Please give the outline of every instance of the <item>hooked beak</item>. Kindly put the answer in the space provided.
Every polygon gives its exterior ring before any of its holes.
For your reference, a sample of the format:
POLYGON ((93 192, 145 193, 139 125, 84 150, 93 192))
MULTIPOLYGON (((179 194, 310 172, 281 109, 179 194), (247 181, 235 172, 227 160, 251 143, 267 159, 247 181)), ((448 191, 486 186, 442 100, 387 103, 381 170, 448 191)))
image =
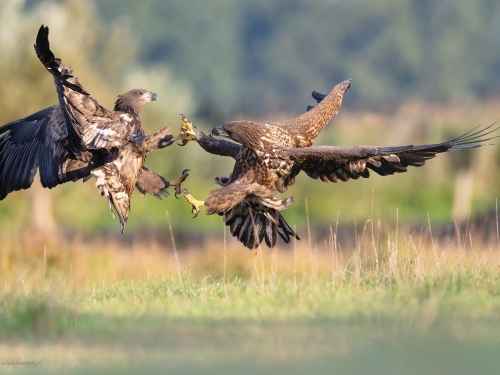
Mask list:
POLYGON ((156 93, 152 92, 150 92, 151 101, 158 101, 158 95, 156 93))
POLYGON ((223 128, 223 125, 222 125, 212 128, 211 133, 212 135, 219 136, 229 137, 229 135, 227 131, 223 128))

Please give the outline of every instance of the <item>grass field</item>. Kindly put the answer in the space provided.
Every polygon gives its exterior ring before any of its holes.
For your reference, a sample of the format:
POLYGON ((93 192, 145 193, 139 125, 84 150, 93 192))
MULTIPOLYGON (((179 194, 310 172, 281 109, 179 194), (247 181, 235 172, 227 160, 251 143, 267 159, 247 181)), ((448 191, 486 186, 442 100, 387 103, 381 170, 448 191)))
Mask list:
POLYGON ((0 256, 2 288, 0 300, 0 372, 5 373, 76 373, 80 374, 188 373, 323 373, 446 374, 495 373, 500 366, 500 252, 497 243, 485 243, 471 232, 440 240, 433 237, 430 229, 417 233, 395 227, 393 232, 383 233, 373 229, 369 220, 364 230, 356 235, 354 246, 343 248, 333 227, 325 241, 309 245, 308 239, 272 250, 263 247, 253 252, 242 248, 231 238, 226 242, 214 238, 195 247, 177 249, 172 245, 136 242, 124 248, 119 242, 101 240, 43 241, 15 235, 3 235, 0 256), (15 364, 11 361, 28 361, 32 364, 15 364))

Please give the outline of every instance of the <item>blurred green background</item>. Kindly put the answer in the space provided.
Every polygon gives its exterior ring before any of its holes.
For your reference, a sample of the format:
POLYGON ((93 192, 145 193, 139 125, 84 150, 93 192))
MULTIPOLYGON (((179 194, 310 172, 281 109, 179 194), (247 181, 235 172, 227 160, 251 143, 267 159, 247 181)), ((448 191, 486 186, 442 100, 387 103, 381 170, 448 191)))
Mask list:
MULTIPOLYGON (((354 83, 346 94, 341 112, 324 131, 315 144, 353 145, 358 144, 388 145, 441 142, 455 137, 477 125, 485 126, 500 118, 500 3, 496 0, 461 1, 399 0, 313 0, 243 0, 184 1, 178 0, 38 1, 15 0, 0 3, 0 124, 4 124, 56 103, 56 96, 52 79, 37 59, 32 47, 40 24, 49 25, 52 51, 73 69, 87 90, 103 105, 111 109, 117 95, 139 86, 158 93, 160 100, 145 107, 141 115, 148 134, 169 123, 175 133, 180 126, 180 112, 188 116, 201 131, 234 119, 281 120, 297 116, 312 102, 310 91, 328 92, 336 83, 351 77, 354 83)), ((338 222, 362 226, 368 218, 398 220, 411 224, 448 222, 494 214, 499 182, 497 168, 500 156, 498 145, 458 154, 441 155, 421 169, 413 169, 404 175, 335 184, 320 183, 301 175, 285 196, 294 195, 296 203, 283 214, 304 238, 307 221, 319 231, 338 222)), ((10 194, 0 205, 1 231, 18 233, 37 225, 62 235, 101 234, 119 236, 119 221, 111 219, 106 202, 91 181, 71 183, 47 191, 36 182, 30 190, 10 194)), ((202 215, 192 221, 189 204, 172 196, 162 201, 135 193, 124 239, 144 235, 165 236, 168 232, 166 213, 168 209, 174 230, 180 242, 210 233, 223 233, 220 217, 202 215)), ((175 146, 149 155, 146 165, 172 181, 187 167, 192 171, 185 184, 199 200, 215 187, 213 177, 229 175, 233 162, 203 153, 197 144, 191 143, 183 148, 175 146)))

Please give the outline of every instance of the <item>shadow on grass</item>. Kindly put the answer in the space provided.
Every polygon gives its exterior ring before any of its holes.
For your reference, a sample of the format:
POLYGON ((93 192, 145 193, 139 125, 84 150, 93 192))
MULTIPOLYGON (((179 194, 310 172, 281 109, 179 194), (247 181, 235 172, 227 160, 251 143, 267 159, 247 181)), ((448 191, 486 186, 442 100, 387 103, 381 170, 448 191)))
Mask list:
POLYGON ((5 294, 0 303, 0 353, 2 372, 48 374, 70 372, 74 374, 131 374, 144 373, 221 374, 274 374, 278 373, 297 374, 314 373, 369 374, 493 374, 500 368, 499 343, 499 319, 492 317, 451 319, 446 313, 424 329, 414 323, 420 319, 414 316, 373 317, 357 316, 347 318, 277 319, 192 319, 173 318, 156 313, 122 314, 118 308, 108 312, 79 312, 70 304, 75 302, 61 300, 45 293, 24 295, 5 294), (7 365, 7 359, 42 362, 38 367, 7 365))
POLYGON ((93 340, 89 338, 77 341, 69 340, 59 343, 23 346, 22 354, 13 355, 12 358, 43 360, 42 364, 36 368, 8 368, 18 373, 51 374, 55 373, 90 374, 160 374, 292 374, 454 374, 496 374, 500 364, 498 353, 499 345, 493 342, 464 342, 447 337, 438 337, 415 338, 405 335, 373 337, 371 330, 363 333, 360 326, 344 325, 340 322, 323 322, 319 325, 295 323, 273 325, 218 322, 204 326, 189 327, 187 322, 178 322, 178 329, 173 328, 176 323, 172 322, 160 331, 130 335, 121 341, 116 338, 104 340, 93 340))

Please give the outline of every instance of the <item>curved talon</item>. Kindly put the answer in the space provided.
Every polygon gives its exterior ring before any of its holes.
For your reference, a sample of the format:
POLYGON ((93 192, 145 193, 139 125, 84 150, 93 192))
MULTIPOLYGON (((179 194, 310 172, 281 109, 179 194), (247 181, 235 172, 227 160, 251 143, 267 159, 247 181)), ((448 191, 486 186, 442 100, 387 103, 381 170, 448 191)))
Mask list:
POLYGON ((185 188, 182 189, 182 191, 186 194, 184 195, 190 194, 190 193, 189 189, 185 188))
POLYGON ((177 145, 182 147, 186 145, 187 143, 182 144, 178 143, 177 144, 177 145))
POLYGON ((181 184, 186 180, 189 175, 188 172, 191 170, 189 169, 185 169, 184 171, 183 169, 181 176, 175 181, 171 183, 170 182, 170 186, 174 186, 175 188, 175 195, 174 193, 175 198, 180 199, 178 196, 181 192, 181 184))
POLYGON ((178 186, 177 184, 174 195, 176 199, 181 199, 177 196, 181 193, 180 183, 178 186))

